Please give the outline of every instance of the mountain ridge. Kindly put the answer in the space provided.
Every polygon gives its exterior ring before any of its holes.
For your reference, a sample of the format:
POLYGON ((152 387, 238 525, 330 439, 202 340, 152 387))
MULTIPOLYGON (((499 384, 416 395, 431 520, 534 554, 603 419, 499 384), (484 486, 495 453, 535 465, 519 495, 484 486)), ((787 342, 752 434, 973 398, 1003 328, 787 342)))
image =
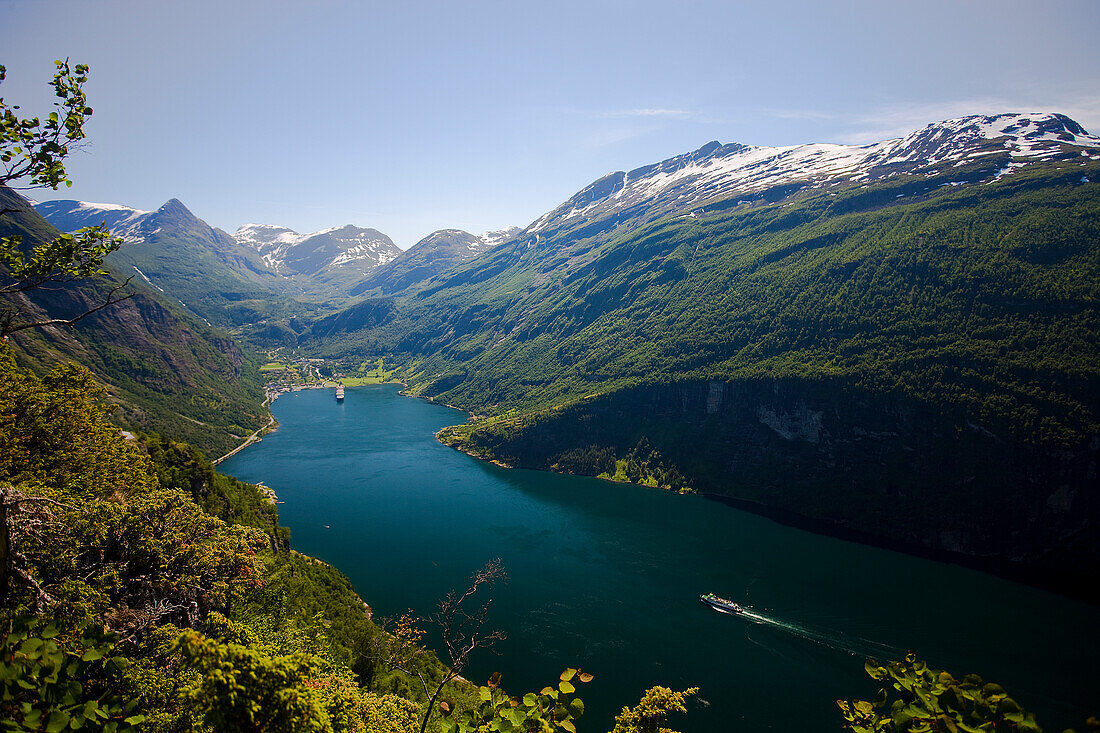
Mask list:
POLYGON ((276 273, 283 274, 290 272, 315 275, 326 268, 330 270, 345 264, 361 276, 399 256, 401 251, 389 237, 375 229, 348 224, 331 227, 306 234, 301 234, 284 226, 249 223, 239 228, 232 236, 239 244, 254 249, 262 255, 266 264, 276 273))
POLYGON ((799 184, 818 188, 842 180, 876 180, 888 177, 903 168, 911 173, 965 160, 965 156, 1005 154, 1033 160, 1048 160, 1060 154, 1063 143, 1100 149, 1100 137, 1091 135, 1069 117, 1057 113, 974 115, 932 123, 905 136, 864 145, 820 143, 772 147, 712 141, 695 150, 625 172, 616 171, 599 178, 525 228, 520 236, 547 232, 575 222, 627 211, 645 198, 658 215, 687 210, 714 198, 727 198, 736 194, 757 194, 770 188, 799 184))
POLYGON ((959 119, 876 145, 789 148, 786 154, 713 144, 630 174, 600 178, 503 244, 392 301, 332 322, 365 326, 319 332, 303 347, 356 364, 379 356, 405 363, 399 375, 413 393, 474 412, 484 419, 440 432, 441 440, 476 455, 520 467, 617 476, 624 462, 639 461, 653 473, 640 479, 671 485, 667 477, 776 515, 820 517, 823 531, 851 531, 912 547, 1039 572, 1068 570, 1054 558, 1078 557, 1077 579, 1100 567, 1100 545, 1084 538, 1100 526, 1100 502, 1087 477, 1100 471, 1100 357, 1095 338, 1100 316, 1100 142, 1066 117, 1003 115, 959 119), (819 159, 819 180, 791 161, 809 156, 819 159), (947 515, 946 497, 966 510, 947 515), (1010 505, 1028 507, 1026 515, 1001 510, 1010 505))
POLYGON ((360 295, 372 292, 376 295, 394 295, 423 282, 455 266, 475 258, 496 246, 516 236, 521 231, 517 226, 476 235, 459 229, 445 229, 432 232, 396 258, 381 265, 350 289, 350 295, 360 295))
MULTIPOLYGON (((121 407, 115 417, 127 426, 178 436, 217 456, 235 445, 241 438, 262 425, 267 417, 257 362, 225 333, 212 328, 159 291, 154 284, 138 283, 135 277, 127 288, 135 295, 68 328, 34 329, 13 334, 7 339, 22 364, 43 373, 72 359, 88 367, 108 390, 109 400, 121 407)), ((132 274, 130 266, 106 264, 106 276, 70 284, 60 289, 26 292, 22 306, 40 317, 70 317, 104 302, 106 293, 132 274)), ((59 232, 15 192, 0 185, 0 201, 8 212, 0 220, 0 234, 20 234, 29 247, 55 237, 59 232)))

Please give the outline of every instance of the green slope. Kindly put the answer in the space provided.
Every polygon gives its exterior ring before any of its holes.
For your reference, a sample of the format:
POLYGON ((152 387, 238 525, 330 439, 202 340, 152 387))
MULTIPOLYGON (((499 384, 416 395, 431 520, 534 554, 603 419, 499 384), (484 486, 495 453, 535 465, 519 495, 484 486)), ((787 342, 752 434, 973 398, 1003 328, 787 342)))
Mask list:
POLYGON ((434 232, 394 259, 378 267, 349 290, 351 295, 374 293, 381 295, 389 295, 400 293, 473 258, 478 251, 485 249, 485 245, 481 238, 462 230, 448 229, 434 232))
POLYGON ((142 227, 143 242, 127 243, 109 256, 108 263, 129 275, 136 267, 156 287, 169 297, 177 299, 191 311, 215 326, 232 327, 299 312, 304 308, 278 290, 274 277, 263 265, 258 254, 239 245, 227 234, 211 227, 196 217, 179 200, 173 199, 152 214, 142 227))
POLYGON ((979 177, 979 169, 957 168, 938 176, 898 176, 882 183, 797 192, 775 202, 711 201, 699 217, 669 217, 633 229, 598 220, 567 231, 517 241, 453 271, 398 307, 384 326, 317 343, 323 352, 391 353, 408 364, 404 375, 412 391, 491 416, 443 436, 458 446, 518 465, 600 474, 609 456, 625 459, 644 436, 656 451, 661 475, 683 475, 693 487, 750 502, 752 506, 902 544, 1031 564, 1077 557, 1090 568, 1100 567, 1095 531, 1099 514, 1093 485, 1100 437, 1100 200, 1097 161, 1083 159, 1035 164, 993 182, 958 186, 947 183, 979 177))
MULTIPOLYGON (((123 425, 177 436, 214 455, 221 455, 268 419, 257 361, 222 332, 202 323, 135 277, 130 288, 137 294, 133 298, 82 320, 72 329, 29 330, 13 334, 9 340, 22 362, 41 372, 60 362, 75 361, 89 367, 108 388, 111 400, 119 404, 115 419, 123 425)), ((108 290, 125 277, 116 269, 109 276, 76 284, 63 290, 31 292, 32 307, 42 314, 71 316, 103 301, 108 290)), ((8 189, 0 188, 0 207, 19 210, 0 217, 0 235, 21 234, 28 246, 58 234, 22 199, 8 189)))
POLYGON ((1079 184, 1080 177, 1097 174, 1095 161, 1085 166, 1044 166, 994 183, 952 189, 930 179, 808 195, 780 204, 668 219, 600 241, 570 241, 567 252, 552 238, 531 249, 523 240, 454 271, 444 283, 401 305, 387 327, 359 334, 358 348, 388 349, 414 362, 407 374, 420 391, 479 410, 531 409, 629 384, 660 383, 683 378, 714 379, 854 375, 874 386, 900 389, 928 399, 963 404, 980 416, 1011 418, 1014 431, 1045 441, 1096 429, 1096 413, 1085 402, 1095 377, 1100 226, 1100 199, 1093 184, 1079 184), (1036 400, 1062 404, 1061 416, 1045 419, 1026 406, 1036 400), (974 384, 961 390, 946 385, 942 370, 956 371, 974 384), (897 199, 898 192, 926 188, 928 194, 897 199))

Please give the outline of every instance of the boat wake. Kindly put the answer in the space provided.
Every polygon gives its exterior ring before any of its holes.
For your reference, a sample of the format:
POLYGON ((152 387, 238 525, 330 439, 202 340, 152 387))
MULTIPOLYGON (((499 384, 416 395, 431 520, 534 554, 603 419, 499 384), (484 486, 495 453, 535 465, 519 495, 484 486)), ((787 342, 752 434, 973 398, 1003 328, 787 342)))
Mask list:
POLYGON ((738 615, 756 624, 774 628, 820 645, 855 656, 867 657, 881 660, 905 658, 906 650, 886 644, 845 634, 841 632, 820 630, 748 608, 744 608, 738 615))

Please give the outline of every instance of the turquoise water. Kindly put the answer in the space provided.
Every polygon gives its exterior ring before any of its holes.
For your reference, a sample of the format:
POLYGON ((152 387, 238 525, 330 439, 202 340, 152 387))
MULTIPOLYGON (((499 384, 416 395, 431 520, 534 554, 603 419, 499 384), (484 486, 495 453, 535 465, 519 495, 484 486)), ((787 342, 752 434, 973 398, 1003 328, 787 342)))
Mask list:
POLYGON ((465 420, 463 412, 400 396, 395 386, 348 388, 345 403, 335 403, 331 389, 284 394, 272 406, 281 428, 222 464, 221 471, 275 488, 294 548, 332 563, 348 576, 379 617, 411 609, 426 617, 449 589, 464 587, 469 574, 494 556, 502 558, 511 580, 497 589, 491 620, 509 636, 496 650, 476 657, 464 676, 479 682, 498 670, 512 693, 541 689, 569 665, 593 672, 597 679, 580 690, 587 706, 581 731, 609 731, 615 713, 652 685, 700 688, 699 699, 673 727, 687 731, 842 730, 836 698, 873 697, 877 687, 862 671, 864 657, 893 658, 912 648, 931 663, 960 675, 973 672, 1005 686, 1051 732, 1082 725, 1086 716, 1100 711, 1100 609, 968 569, 804 532, 704 499, 597 480, 496 467, 439 445, 433 438, 436 429, 465 420), (747 616, 721 615, 699 604, 698 594, 709 591, 753 607, 747 616))

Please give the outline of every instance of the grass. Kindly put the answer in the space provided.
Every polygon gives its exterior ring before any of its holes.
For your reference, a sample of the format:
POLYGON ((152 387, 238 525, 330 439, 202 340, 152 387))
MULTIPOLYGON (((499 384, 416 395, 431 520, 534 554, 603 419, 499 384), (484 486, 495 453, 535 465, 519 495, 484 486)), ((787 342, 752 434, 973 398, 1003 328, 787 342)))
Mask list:
POLYGON ((391 372, 382 376, 374 375, 348 377, 344 377, 339 380, 344 386, 350 387, 377 384, 387 383, 395 380, 390 379, 391 372))
POLYGON ((347 387, 395 382, 393 375, 399 370, 395 368, 386 371, 382 357, 374 363, 363 362, 355 376, 346 376, 339 379, 347 387))

